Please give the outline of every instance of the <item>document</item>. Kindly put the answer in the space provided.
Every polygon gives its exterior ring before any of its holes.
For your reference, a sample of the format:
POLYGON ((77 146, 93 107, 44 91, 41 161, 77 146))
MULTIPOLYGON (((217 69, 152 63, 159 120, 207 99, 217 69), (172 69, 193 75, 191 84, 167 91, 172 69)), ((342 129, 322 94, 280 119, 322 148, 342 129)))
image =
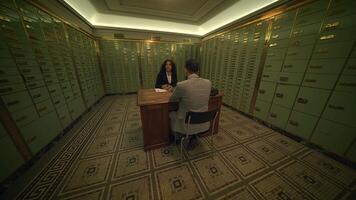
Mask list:
POLYGON ((158 88, 155 88, 155 92, 167 92, 167 90, 158 88))

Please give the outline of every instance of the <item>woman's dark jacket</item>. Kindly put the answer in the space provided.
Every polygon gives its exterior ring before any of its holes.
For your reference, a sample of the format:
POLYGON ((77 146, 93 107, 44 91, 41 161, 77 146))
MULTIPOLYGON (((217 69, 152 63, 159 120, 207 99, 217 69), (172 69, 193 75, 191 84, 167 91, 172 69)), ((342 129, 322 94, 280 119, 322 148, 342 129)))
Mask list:
MULTIPOLYGON (((155 88, 160 88, 165 84, 169 84, 167 77, 166 72, 164 71, 160 71, 158 75, 157 76, 156 82, 155 84, 155 88)), ((176 73, 172 73, 171 76, 171 83, 170 85, 173 87, 175 87, 177 83, 177 77, 176 73)))

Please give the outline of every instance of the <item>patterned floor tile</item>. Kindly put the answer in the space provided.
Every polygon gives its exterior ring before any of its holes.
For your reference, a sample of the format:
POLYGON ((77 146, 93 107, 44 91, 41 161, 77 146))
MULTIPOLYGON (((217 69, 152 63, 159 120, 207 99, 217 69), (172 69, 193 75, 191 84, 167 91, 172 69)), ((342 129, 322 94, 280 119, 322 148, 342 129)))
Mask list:
POLYGON ((143 135, 142 130, 137 132, 132 132, 129 134, 125 133, 122 138, 121 145, 121 149, 129 149, 137 147, 143 147, 143 135))
POLYGON ((260 157, 268 163, 272 165, 276 164, 282 160, 289 157, 284 153, 283 153, 271 145, 263 141, 259 140, 245 145, 254 152, 260 157))
POLYGON ((311 151, 301 156, 301 160, 302 160, 316 169, 321 172, 326 174, 329 177, 338 182, 350 187, 356 184, 356 171, 353 170, 323 155, 314 151, 311 151))
POLYGON ((85 152, 85 157, 89 157, 95 155, 99 155, 107 153, 111 153, 115 151, 119 136, 114 136, 112 137, 104 137, 95 139, 90 145, 86 153, 85 152))
POLYGON ((233 128, 229 129, 225 129, 225 131, 229 132, 232 136, 236 138, 238 141, 244 143, 242 142, 250 141, 259 137, 259 135, 242 126, 234 126, 233 128))
POLYGON ((302 190, 307 192, 317 199, 324 200, 330 200, 339 199, 338 197, 342 196, 343 188, 342 188, 331 182, 323 176, 316 171, 304 165, 297 161, 293 161, 278 169, 279 172, 289 180, 294 183, 300 188, 302 188, 302 190))
POLYGON ((102 190, 96 190, 83 193, 81 193, 64 198, 58 198, 61 200, 101 200, 103 197, 103 190, 104 188, 100 189, 102 190))
POLYGON ((110 156, 89 159, 85 160, 81 160, 74 169, 74 171, 67 181, 66 182, 64 187, 63 192, 66 192, 81 188, 86 188, 84 187, 92 186, 98 184, 103 183, 107 180, 108 176, 108 172, 111 165, 112 158, 111 154, 110 156))
POLYGON ((124 152, 120 152, 117 159, 115 167, 114 179, 118 179, 129 175, 145 172, 149 170, 150 166, 149 162, 148 153, 141 149, 137 149, 139 150, 135 150, 124 152))
POLYGON ((273 130, 255 121, 251 120, 250 122, 246 123, 243 124, 243 126, 247 128, 249 130, 259 135, 264 135, 274 132, 273 130))
POLYGON ((90 118, 83 117, 81 122, 84 126, 74 130, 71 137, 62 149, 41 170, 24 188, 16 194, 18 199, 160 199, 210 199, 310 199, 314 196, 320 199, 337 198, 345 198, 356 185, 355 170, 346 167, 340 163, 310 150, 302 145, 227 107, 222 108, 219 134, 215 135, 213 153, 209 143, 209 136, 200 138, 198 146, 193 151, 184 151, 184 157, 182 162, 177 146, 173 145, 146 152, 143 149, 143 135, 141 125, 140 114, 136 95, 110 96, 106 97, 90 111, 90 118), (346 196, 336 195, 344 192, 346 196))
POLYGON ((198 156, 209 153, 213 150, 212 149, 208 142, 207 143, 206 138, 200 138, 199 137, 197 146, 192 150, 187 150, 186 152, 189 158, 195 157, 198 156))
POLYGON ((268 200, 272 199, 279 200, 290 200, 313 199, 300 191, 298 190, 297 190, 275 173, 270 173, 261 178, 256 180, 249 184, 257 191, 257 193, 260 195, 265 199, 268 200))
POLYGON ((153 198, 153 193, 151 181, 151 177, 149 176, 145 176, 143 177, 137 178, 118 183, 119 184, 114 184, 110 186, 109 195, 108 199, 119 200, 152 200, 153 198))
POLYGON ((122 130, 121 132, 122 123, 115 123, 111 124, 104 124, 100 127, 96 136, 97 138, 102 137, 108 137, 121 135, 122 130))
POLYGON ((155 173, 159 194, 159 198, 162 200, 194 200, 203 199, 203 195, 199 187, 194 179, 191 171, 188 166, 185 164, 180 166, 166 169, 159 171, 155 173))
POLYGON ((224 195, 217 200, 258 200, 258 199, 248 188, 244 187, 243 188, 239 188, 225 195, 224 195))
MULTIPOLYGON (((237 143, 233 138, 232 136, 231 136, 222 129, 219 129, 219 132, 213 136, 213 141, 214 147, 219 149, 228 147, 237 143)), ((211 141, 211 136, 208 136, 204 138, 208 141, 210 145, 211 141)))
POLYGON ((278 133, 266 137, 267 141, 271 143, 275 146, 287 153, 290 154, 294 154, 299 152, 304 149, 305 149, 305 146, 289 138, 278 133))
POLYGON ((177 145, 172 145, 170 146, 165 147, 158 149, 156 149, 152 151, 153 153, 154 165, 155 167, 159 167, 174 163, 181 162, 181 156, 177 145))
POLYGON ((213 157, 209 156, 204 158, 200 158, 196 160, 192 161, 194 167, 198 174, 200 179, 207 190, 209 194, 212 194, 228 187, 235 183, 239 182, 240 178, 236 175, 235 175, 218 155, 214 155, 213 157))
POLYGON ((234 168, 237 171, 245 178, 255 174, 267 168, 267 166, 261 161, 251 153, 247 151, 244 147, 240 146, 229 149, 222 152, 222 154, 224 157, 234 168))

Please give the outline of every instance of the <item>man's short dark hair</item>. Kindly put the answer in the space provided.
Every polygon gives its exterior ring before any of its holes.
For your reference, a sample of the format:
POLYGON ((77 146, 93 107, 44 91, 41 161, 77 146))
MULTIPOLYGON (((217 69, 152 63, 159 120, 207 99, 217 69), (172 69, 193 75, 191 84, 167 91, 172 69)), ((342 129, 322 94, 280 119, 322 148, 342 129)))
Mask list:
POLYGON ((200 72, 199 71, 199 64, 196 60, 192 59, 190 59, 186 61, 186 66, 185 64, 186 69, 194 73, 200 72))

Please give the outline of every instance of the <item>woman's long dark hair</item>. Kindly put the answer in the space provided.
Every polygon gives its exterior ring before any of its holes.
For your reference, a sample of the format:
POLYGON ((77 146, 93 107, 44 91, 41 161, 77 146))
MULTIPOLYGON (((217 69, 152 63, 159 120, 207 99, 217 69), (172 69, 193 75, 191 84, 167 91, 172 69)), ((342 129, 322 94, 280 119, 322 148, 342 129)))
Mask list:
POLYGON ((176 70, 176 66, 174 62, 172 61, 174 60, 168 59, 167 59, 162 63, 161 68, 159 73, 164 73, 164 74, 166 73, 166 69, 165 66, 167 62, 170 62, 172 67, 172 76, 176 76, 177 74, 176 70))

